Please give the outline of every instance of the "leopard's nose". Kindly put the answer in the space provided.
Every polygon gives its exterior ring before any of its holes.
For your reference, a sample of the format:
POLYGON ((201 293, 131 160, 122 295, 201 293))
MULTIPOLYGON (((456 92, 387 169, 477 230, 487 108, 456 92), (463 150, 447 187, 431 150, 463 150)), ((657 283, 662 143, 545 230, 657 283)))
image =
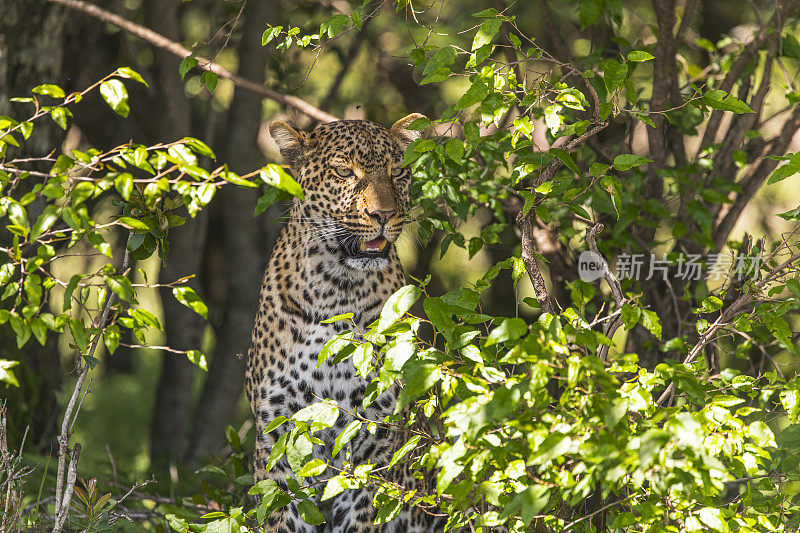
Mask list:
POLYGON ((376 221, 382 225, 384 225, 396 214, 396 210, 369 210, 369 216, 376 220, 376 221))

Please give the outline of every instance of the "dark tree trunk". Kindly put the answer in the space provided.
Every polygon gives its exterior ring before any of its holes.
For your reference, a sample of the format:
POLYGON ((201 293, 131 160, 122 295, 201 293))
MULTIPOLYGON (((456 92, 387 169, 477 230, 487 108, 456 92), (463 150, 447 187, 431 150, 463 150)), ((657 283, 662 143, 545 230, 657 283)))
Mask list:
MULTIPOLYGON (((62 78, 65 38, 65 34, 72 18, 64 9, 41 0, 0 1, 0 115, 7 115, 22 119, 28 113, 32 114, 33 108, 30 104, 10 103, 9 98, 29 96, 32 88, 43 83, 54 83, 62 78)), ((31 137, 24 144, 25 154, 39 156, 49 153, 64 133, 56 124, 48 120, 39 120, 31 137)), ((52 103, 48 97, 41 97, 46 103, 52 103)))
MULTIPOLYGON (((23 120, 33 113, 33 105, 9 102, 10 98, 31 96, 31 88, 43 83, 55 83, 62 78, 65 33, 73 19, 62 8, 50 5, 41 0, 0 2, 0 114, 23 120)), ((1 399, 8 399, 9 443, 12 449, 19 445, 26 426, 31 427, 26 443, 41 453, 46 453, 57 432, 56 421, 60 414, 57 395, 62 386, 63 375, 56 338, 50 335, 45 346, 41 346, 32 338, 22 350, 17 349, 15 336, 6 329, 0 337, 0 352, 3 358, 21 361, 15 372, 21 387, 4 387, 1 399)), ((53 146, 58 146, 66 133, 45 117, 37 122, 32 135, 19 149, 9 148, 9 157, 39 157, 48 154, 53 146)), ((8 242, 10 236, 4 228, 0 231, 0 242, 8 242)), ((21 184, 22 191, 33 186, 30 179, 21 184)), ((52 103, 48 97, 40 97, 47 104, 52 103)), ((33 204, 28 208, 36 210, 37 206, 33 204)), ((45 164, 40 170, 48 170, 45 164)))
MULTIPOLYGON (((197 368, 184 357, 164 353, 161 374, 157 387, 151 430, 151 461, 157 469, 163 471, 171 463, 183 461, 188 445, 187 429, 191 410, 193 388, 197 368)), ((164 140, 178 139, 191 133, 191 119, 190 110, 178 72, 179 60, 164 51, 154 50, 154 61, 152 87, 157 97, 153 101, 152 116, 160 117, 159 134, 164 140)), ((202 214, 183 226, 173 229, 169 234, 170 253, 166 264, 160 275, 161 282, 170 282, 186 275, 197 273, 200 269, 206 231, 206 216, 202 214)), ((176 301, 169 288, 161 288, 160 293, 163 309, 167 345, 179 349, 195 349, 201 346, 205 324, 202 318, 176 301)), ((145 3, 145 15, 147 26, 176 41, 179 34, 178 11, 180 4, 169 2, 145 3)))
MULTIPOLYGON (((220 192, 222 232, 222 241, 216 244, 224 247, 225 299, 221 322, 217 330, 217 341, 206 382, 194 416, 192 444, 189 456, 191 463, 220 450, 224 442, 224 429, 232 420, 243 392, 244 358, 237 356, 248 350, 258 297, 258 289, 266 262, 266 239, 253 215, 258 195, 258 189, 226 188, 220 192)), ((261 96, 236 88, 227 119, 227 131, 221 142, 220 153, 233 171, 242 174, 264 166, 263 156, 256 144, 261 121, 261 96)), ((263 81, 268 58, 267 48, 260 45, 260 36, 267 21, 274 21, 276 14, 275 1, 248 2, 242 15, 244 22, 239 49, 239 74, 248 79, 263 81)))

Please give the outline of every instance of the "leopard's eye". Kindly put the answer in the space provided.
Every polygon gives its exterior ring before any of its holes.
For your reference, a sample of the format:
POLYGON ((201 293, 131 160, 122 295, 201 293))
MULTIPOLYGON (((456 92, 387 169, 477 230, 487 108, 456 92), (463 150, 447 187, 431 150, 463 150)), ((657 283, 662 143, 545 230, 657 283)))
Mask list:
POLYGON ((354 174, 353 170, 349 168, 343 167, 334 167, 333 169, 336 175, 341 178, 345 178, 352 177, 354 174))
POLYGON ((402 167, 396 167, 391 170, 391 176, 396 178, 397 177, 401 176, 404 172, 404 168, 402 167))

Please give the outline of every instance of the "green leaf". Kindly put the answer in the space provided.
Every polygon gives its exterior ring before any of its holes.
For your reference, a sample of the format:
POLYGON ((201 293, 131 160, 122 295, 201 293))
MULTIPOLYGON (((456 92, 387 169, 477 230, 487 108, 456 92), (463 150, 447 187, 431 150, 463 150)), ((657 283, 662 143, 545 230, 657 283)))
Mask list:
POLYGON ((659 318, 656 312, 646 309, 642 309, 642 319, 641 321, 643 326, 650 331, 653 335, 659 339, 661 339, 662 329, 659 318))
POLYGON ((317 369, 321 366, 323 362, 332 356, 345 357, 340 354, 345 351, 347 356, 355 349, 352 330, 347 332, 334 336, 325 343, 319 353, 317 361, 317 369))
POLYGON ((627 76, 628 70, 627 65, 622 64, 613 59, 603 59, 599 65, 600 69, 603 73, 603 79, 609 93, 614 92, 624 81, 627 76))
POLYGON ((276 188, 271 187, 258 199, 256 207, 254 211, 254 216, 257 216, 263 212, 277 201, 283 200, 291 198, 289 194, 276 188))
POLYGON ((59 213, 57 207, 53 205, 48 205, 37 219, 32 228, 30 238, 31 240, 35 240, 40 236, 51 228, 59 218, 59 213))
POLYGON ((777 183, 800 172, 800 152, 799 152, 792 155, 786 163, 776 168, 770 176, 767 182, 769 184, 777 183))
POLYGON ((597 22, 603 14, 603 0, 581 0, 578 7, 578 17, 581 24, 581 30, 597 22))
POLYGON ((355 27, 360 31, 361 31, 363 24, 363 19, 361 13, 358 11, 353 11, 351 14, 351 20, 352 20, 355 27))
POLYGON ((786 412, 788 418, 791 423, 796 423, 800 417, 800 392, 796 389, 792 389, 788 390, 780 391, 780 401, 786 412))
POLYGON ((40 344, 40 345, 44 346, 46 342, 47 327, 43 320, 39 317, 36 317, 31 320, 30 324, 30 328, 34 336, 40 344))
POLYGON ((263 32, 261 41, 262 43, 262 47, 266 45, 278 36, 283 29, 283 26, 270 26, 263 32))
POLYGON ((484 80, 479 78, 473 82, 469 89, 462 95, 456 105, 456 110, 464 109, 481 102, 488 95, 489 90, 484 80))
POLYGON ((309 477, 321 475, 327 468, 327 464, 324 460, 318 459, 313 459, 304 465, 300 472, 298 474, 304 477, 309 477))
POLYGON ((335 439, 334 443, 334 447, 332 451, 332 457, 336 457, 341 450, 350 440, 357 435, 364 422, 353 419, 335 439))
POLYGON ((116 189, 120 194, 126 201, 130 200, 130 196, 133 190, 134 181, 133 180, 133 176, 129 173, 126 172, 121 174, 115 178, 114 184, 116 189))
POLYGON ((330 499, 339 494, 348 488, 349 484, 347 476, 343 474, 339 474, 329 479, 322 494, 321 501, 325 501, 330 499))
POLYGON ((775 447, 776 443, 774 434, 767 424, 760 420, 751 423, 747 428, 747 432, 757 446, 764 447, 775 447))
POLYGON ((508 504, 504 507, 499 518, 504 519, 513 516, 520 516, 524 524, 528 526, 536 515, 547 505, 549 497, 549 487, 540 485, 531 485, 515 495, 508 504))
POLYGON ((270 422, 263 432, 265 434, 270 432, 279 427, 283 424, 288 421, 287 417, 283 416, 278 416, 270 422))
POLYGON ((325 522, 324 517, 315 504, 310 500, 303 500, 298 505, 298 511, 302 519, 307 523, 311 525, 318 525, 325 522))
POLYGON ((654 56, 648 52, 644 51, 637 50, 630 52, 627 56, 628 61, 641 62, 649 61, 655 58, 654 56))
POLYGON ((206 143, 196 138, 192 137, 185 137, 179 142, 190 148, 194 153, 207 157, 211 159, 216 159, 216 155, 206 143))
POLYGON ((330 18, 325 25, 327 32, 328 37, 332 38, 339 34, 349 19, 348 15, 341 14, 337 14, 330 18))
POLYGON ((387 466, 387 468, 390 468, 396 464, 410 451, 414 449, 421 439, 421 435, 415 435, 413 437, 394 453, 390 462, 387 466))
POLYGON ((455 162, 459 164, 464 164, 464 155, 465 153, 464 142, 459 139, 452 138, 447 141, 445 145, 445 151, 448 156, 455 162))
POLYGON ((70 330, 78 348, 81 353, 85 353, 88 347, 89 339, 83 323, 80 319, 71 319, 69 323, 70 330))
POLYGON ((118 297, 124 301, 134 303, 135 301, 135 292, 129 279, 124 276, 118 276, 104 275, 104 281, 107 287, 113 291, 118 297))
POLYGON ((406 385, 400 392, 395 409, 395 413, 399 413, 403 407, 420 396, 441 379, 441 372, 437 365, 431 364, 412 364, 404 366, 403 377, 406 381, 406 385))
POLYGON ((122 216, 118 220, 121 224, 130 229, 149 233, 151 228, 144 222, 138 219, 132 217, 122 216))
POLYGON ((367 341, 356 346, 351 356, 351 359, 359 374, 366 379, 372 370, 372 363, 373 359, 372 357, 373 349, 372 344, 367 341))
POLYGON ((23 318, 15 314, 12 314, 9 319, 13 330, 16 336, 17 346, 18 348, 22 348, 26 344, 30 337, 32 332, 29 323, 23 318))
POLYGON ((44 84, 34 87, 31 91, 36 94, 44 95, 59 99, 64 98, 65 94, 64 90, 58 86, 53 84, 44 84))
POLYGON ((100 94, 109 106, 118 114, 124 117, 128 116, 130 110, 128 102, 128 93, 123 83, 115 78, 101 83, 100 90, 100 94))
POLYGON ((485 346, 490 346, 510 340, 513 340, 521 337, 528 331, 528 327, 524 320, 520 318, 505 318, 500 324, 500 325, 492 330, 486 340, 485 346))
POLYGON ((724 520, 724 516, 722 510, 717 508, 705 507, 698 512, 698 518, 700 522, 711 530, 723 533, 727 533, 730 529, 724 520))
POLYGON ((130 79, 148 86, 148 85, 141 75, 139 73, 128 67, 121 67, 117 69, 116 74, 123 78, 130 79))
POLYGON ((172 293, 179 302, 185 306, 188 307, 205 319, 208 319, 207 312, 208 314, 207 306, 191 287, 185 286, 180 287, 175 287, 172 289, 172 293))
POLYGON ((19 387, 19 383, 15 375, 11 369, 19 364, 19 361, 15 361, 3 359, 0 359, 0 381, 13 386, 19 387))
POLYGON ((129 309, 129 314, 135 321, 144 326, 160 330, 163 329, 155 315, 151 312, 142 308, 135 309, 129 309))
POLYGON ((205 355, 201 351, 197 350, 190 350, 186 353, 188 360, 200 368, 204 371, 208 371, 207 361, 205 355))
POLYGON ((116 324, 112 324, 108 326, 103 334, 103 338, 104 344, 109 354, 113 354, 119 345, 120 341, 120 329, 116 324))
POLYGON ((703 95, 702 100, 708 107, 724 111, 730 111, 737 114, 754 113, 754 111, 744 102, 733 96, 728 94, 724 91, 720 90, 712 90, 707 92, 703 95))
POLYGON ((704 299, 702 303, 702 311, 708 313, 715 312, 721 309, 723 305, 723 301, 715 296, 711 295, 704 299))
POLYGON ((193 68, 198 64, 198 60, 191 56, 190 56, 183 59, 180 64, 179 69, 179 73, 182 80, 184 79, 186 74, 193 68))
POLYGON ((640 166, 654 161, 641 156, 630 154, 622 154, 615 157, 613 164, 614 168, 619 171, 627 171, 634 167, 640 166))
POLYGON ((422 293, 421 289, 413 285, 406 285, 398 290, 388 298, 382 309, 376 330, 380 334, 392 325, 409 310, 414 303, 418 300, 422 293))
POLYGON ((290 194, 304 201, 305 199, 303 191, 301 187, 280 165, 274 164, 269 164, 262 168, 259 174, 261 178, 265 183, 290 194))
POLYGON ((571 155, 565 150, 557 148, 550 148, 549 153, 553 155, 563 162, 566 167, 577 175, 581 175, 580 169, 574 161, 571 155))
POLYGON ((218 82, 218 76, 215 72, 205 71, 201 76, 201 80, 205 85, 209 93, 213 94, 218 82))
POLYGON ((456 58, 456 49, 450 46, 445 46, 439 50, 430 58, 423 71, 423 77, 441 68, 445 68, 449 73, 449 69, 446 68, 453 64, 456 58))
POLYGON ((489 18, 479 28, 474 38, 471 50, 473 51, 487 44, 491 43, 494 37, 497 33, 502 23, 501 18, 489 18))
POLYGON ((343 320, 349 320, 354 316, 352 312, 347 312, 349 313, 340 314, 324 320, 320 321, 320 323, 326 324, 335 322, 343 320))
POLYGON ((81 275, 75 273, 70 279, 65 290, 63 298, 63 311, 66 311, 71 308, 71 301, 72 295, 82 277, 81 275))
POLYGON ((312 433, 332 426, 338 418, 340 412, 336 403, 330 400, 326 400, 315 403, 300 410, 291 417, 292 422, 305 422, 310 424, 310 432, 312 433))
POLYGON ((64 130, 66 130, 68 122, 68 116, 71 116, 71 113, 66 109, 62 107, 56 107, 50 110, 50 114, 53 121, 60 127, 64 130))

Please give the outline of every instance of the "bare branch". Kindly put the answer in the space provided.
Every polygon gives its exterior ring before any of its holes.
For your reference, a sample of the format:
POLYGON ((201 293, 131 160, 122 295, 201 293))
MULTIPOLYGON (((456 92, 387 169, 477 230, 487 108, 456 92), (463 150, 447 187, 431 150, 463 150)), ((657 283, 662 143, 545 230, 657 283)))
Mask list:
MULTIPOLYGON (((699 356, 704 348, 714 337, 719 330, 726 325, 747 305, 756 300, 757 295, 754 293, 743 294, 738 298, 723 312, 719 316, 703 334, 684 359, 682 364, 689 364, 695 361, 699 356)), ((800 253, 794 254, 785 261, 772 269, 755 285, 755 289, 759 290, 763 290, 768 282, 800 259, 800 253)), ((674 382, 671 382, 659 397, 657 401, 657 405, 664 405, 673 395, 676 389, 674 382)))
MULTIPOLYGON (((746 132, 755 127, 763 108, 763 103, 771 87, 773 64, 778 47, 782 37, 780 31, 776 31, 771 41, 765 60, 761 83, 755 94, 748 104, 757 112, 740 115, 735 115, 733 123, 726 133, 723 145, 714 158, 715 162, 716 174, 723 176, 735 175, 732 169, 733 162, 732 153, 740 146, 746 132)), ((748 88, 751 81, 749 79, 747 84, 748 88)), ((740 93, 739 98, 745 99, 740 93)))
MULTIPOLYGON (((735 83, 742 75, 748 66, 755 58, 768 37, 774 32, 776 26, 781 25, 787 14, 796 11, 800 4, 800 0, 788 0, 783 2, 779 1, 775 12, 768 22, 760 30, 746 46, 735 62, 734 62, 720 86, 721 90, 728 92, 732 89, 735 83)), ((698 154, 712 142, 721 122, 724 112, 720 110, 715 110, 708 121, 704 135, 698 149, 698 154)))
MULTIPOLYGON (((610 288, 615 301, 617 310, 621 309, 624 302, 624 296, 619 282, 609 268, 606 262, 603 259, 602 262, 596 261, 597 266, 602 270, 603 276, 610 288)), ((586 239, 590 249, 597 257, 601 257, 599 251, 596 241, 596 235, 603 231, 604 227, 603 223, 598 223, 589 229, 586 234, 586 239)), ((605 324, 603 333, 607 338, 611 339, 617 330, 622 324, 621 317, 617 316, 610 320, 605 324)), ((604 344, 598 347, 597 352, 597 356, 603 361, 607 360, 609 346, 604 344)))
MULTIPOLYGON (((72 426, 80 408, 82 401, 76 406, 90 368, 87 362, 83 366, 65 411, 58 440, 59 446, 55 506, 56 525, 54 526, 53 533, 59 533, 63 527, 68 510, 76 475, 77 463, 80 453, 80 444, 76 443, 71 452, 68 449, 72 426), (69 458, 69 468, 67 471, 67 458, 69 458)), ((104 307, 98 323, 98 328, 101 332, 107 323, 113 306, 117 300, 116 293, 111 293, 104 307)), ((131 253, 126 244, 122 265, 120 271, 123 272, 127 270, 130 262, 131 253)), ((87 357, 92 357, 95 352, 101 337, 99 332, 94 338, 87 352, 87 357)))
POLYGON ((327 93, 320 103, 320 108, 324 110, 328 108, 336 96, 343 81, 353 64, 365 41, 367 34, 367 29, 371 22, 383 5, 384 0, 372 0, 368 8, 370 14, 364 18, 362 26, 353 39, 342 62, 342 66, 328 89, 327 93))
MULTIPOLYGON (((754 165, 752 172, 738 183, 742 186, 742 192, 737 197, 734 202, 717 223, 713 231, 714 247, 718 250, 724 245, 745 207, 755 195, 771 173, 775 170, 779 162, 773 159, 763 157, 758 165, 754 165)), ((778 136, 771 141, 771 149, 767 155, 784 155, 794 135, 800 128, 800 107, 793 111, 791 118, 787 120, 778 136)))
MULTIPOLYGON (((102 21, 113 25, 144 40, 157 47, 182 58, 193 56, 192 52, 176 42, 169 39, 158 33, 105 10, 95 5, 87 3, 82 0, 47 0, 82 12, 102 21)), ((297 97, 280 93, 229 71, 220 65, 206 58, 195 56, 198 62, 198 68, 214 73, 221 77, 232 81, 235 85, 254 92, 298 111, 320 122, 331 122, 339 119, 297 97)))
POLYGON ((521 255, 528 274, 531 280, 536 298, 543 312, 547 313, 554 314, 554 308, 543 278, 536 261, 536 255, 535 240, 533 234, 533 221, 531 216, 524 217, 521 211, 518 216, 518 221, 521 232, 521 255))

